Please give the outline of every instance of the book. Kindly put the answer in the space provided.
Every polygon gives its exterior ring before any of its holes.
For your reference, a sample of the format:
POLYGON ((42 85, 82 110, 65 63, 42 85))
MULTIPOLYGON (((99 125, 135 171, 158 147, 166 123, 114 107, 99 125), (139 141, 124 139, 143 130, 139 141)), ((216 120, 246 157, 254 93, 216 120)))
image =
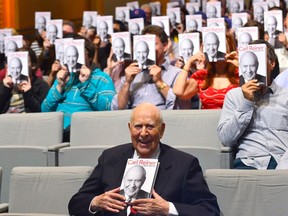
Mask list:
POLYGON ((115 7, 115 19, 120 21, 124 23, 128 23, 128 22, 130 18, 130 14, 129 7, 125 6, 127 7, 115 7))
POLYGON ((260 39, 259 38, 259 32, 258 27, 254 26, 250 27, 241 27, 237 29, 237 41, 238 47, 240 46, 244 46, 248 45, 251 41, 260 39))
POLYGON ((23 47, 23 36, 21 35, 14 35, 12 36, 5 36, 4 39, 5 49, 4 47, 5 53, 6 57, 8 53, 11 52, 16 52, 16 50, 23 47))
POLYGON ((272 10, 270 11, 265 11, 264 14, 264 29, 269 35, 275 33, 273 30, 277 31, 277 35, 281 32, 283 32, 283 14, 282 10, 272 10), (273 26, 271 25, 275 25, 273 26), (275 28, 276 26, 276 30, 275 28), (269 26, 270 25, 270 28, 269 26), (271 31, 272 30, 272 33, 271 31), (272 26, 272 28, 271 27, 272 26))
POLYGON ((126 165, 121 184, 120 189, 120 193, 126 197, 126 202, 129 203, 136 199, 146 198, 150 198, 152 194, 152 190, 154 186, 157 175, 159 164, 158 159, 150 159, 144 158, 140 159, 136 159, 130 158, 132 159, 128 159, 126 165))
POLYGON ((142 18, 133 18, 135 19, 130 19, 128 22, 128 28, 129 32, 133 35, 140 35, 142 31, 144 28, 144 19, 142 18))
POLYGON ((10 52, 7 54, 8 70, 8 76, 10 76, 11 77, 14 84, 19 84, 23 81, 28 81, 29 72, 28 65, 28 53, 27 51, 23 52, 10 52))
POLYGON ((196 2, 196 3, 189 2, 185 4, 186 10, 188 11, 189 15, 192 15, 199 11, 199 6, 200 8, 199 3, 196 2))
POLYGON ((85 40, 83 39, 75 39, 66 41, 65 39, 64 44, 64 64, 67 68, 69 72, 79 72, 83 64, 84 66, 85 64, 85 40))
POLYGON ((256 2, 254 3, 253 1, 253 8, 254 20, 255 20, 263 24, 264 22, 264 11, 268 11, 268 3, 266 2, 256 2))
POLYGON ((87 29, 92 28, 96 28, 97 24, 97 18, 98 12, 96 11, 83 11, 83 13, 82 26, 83 26, 87 29))
POLYGON ((198 14, 200 15, 196 14, 198 15, 187 15, 185 16, 186 26, 186 32, 195 31, 195 30, 200 31, 202 30, 202 15, 198 14))
POLYGON ((70 41, 74 39, 72 38, 63 38, 61 39, 56 39, 55 42, 55 51, 56 59, 59 60, 61 65, 64 66, 64 45, 65 41, 70 41))
POLYGON ((234 1, 230 0, 232 1, 228 1, 228 8, 230 13, 238 13, 244 9, 244 0, 232 0, 234 1))
POLYGON ((134 59, 137 63, 138 61, 138 67, 143 69, 147 69, 150 66, 156 64, 156 48, 155 46, 156 36, 151 34, 152 35, 147 34, 149 35, 134 35, 133 38, 133 51, 134 49, 133 56, 133 61, 134 59))
POLYGON ((139 9, 139 2, 137 1, 131 1, 133 2, 128 2, 127 1, 126 6, 128 6, 131 11, 136 10, 134 9, 139 9))
POLYGON ((149 2, 150 7, 151 5, 152 11, 152 17, 155 16, 160 16, 161 14, 161 2, 157 1, 155 2, 149 2))
POLYGON ((97 16, 97 33, 102 41, 107 42, 108 40, 108 36, 112 34, 113 32, 113 16, 109 16, 111 15, 107 16, 97 16))
POLYGON ((46 31, 46 27, 47 21, 51 19, 51 12, 47 11, 43 11, 39 12, 35 12, 35 29, 37 29, 40 34, 42 31, 46 31))
POLYGON ((220 26, 225 26, 225 22, 224 18, 220 17, 222 18, 208 18, 207 21, 207 27, 220 26))
POLYGON ((153 25, 157 25, 163 28, 164 28, 165 33, 169 36, 170 35, 170 31, 169 18, 168 16, 153 16, 155 17, 151 17, 151 24, 153 25))
POLYGON ((181 23, 180 12, 180 8, 178 7, 174 8, 168 8, 166 9, 166 13, 169 18, 170 21, 173 28, 175 28, 181 23))
POLYGON ((220 18, 221 16, 221 2, 215 1, 210 1, 206 3, 206 12, 207 18, 220 18))
POLYGON ((179 39, 179 57, 180 55, 183 59, 185 64, 190 57, 200 51, 200 34, 197 32, 194 33, 188 33, 180 34, 178 35, 179 39))
POLYGON ((259 84, 265 86, 267 85, 267 49, 266 44, 252 44, 254 45, 250 45, 238 47, 239 59, 239 80, 240 86, 253 79, 257 79, 259 84))
POLYGON ((63 36, 63 20, 61 19, 52 19, 47 21, 46 30, 46 36, 49 40, 51 44, 54 44, 56 39, 58 38, 62 38, 63 36))
POLYGON ((111 35, 112 47, 113 52, 112 59, 115 62, 119 61, 130 60, 131 58, 131 37, 130 32, 116 32, 118 33, 114 33, 111 35))

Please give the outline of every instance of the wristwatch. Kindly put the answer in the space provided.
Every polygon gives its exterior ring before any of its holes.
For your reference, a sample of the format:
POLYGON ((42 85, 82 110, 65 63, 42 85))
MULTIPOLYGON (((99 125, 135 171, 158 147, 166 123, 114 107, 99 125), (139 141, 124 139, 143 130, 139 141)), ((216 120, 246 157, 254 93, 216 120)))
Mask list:
POLYGON ((168 85, 164 82, 163 82, 159 85, 157 85, 158 90, 160 91, 166 87, 168 85))

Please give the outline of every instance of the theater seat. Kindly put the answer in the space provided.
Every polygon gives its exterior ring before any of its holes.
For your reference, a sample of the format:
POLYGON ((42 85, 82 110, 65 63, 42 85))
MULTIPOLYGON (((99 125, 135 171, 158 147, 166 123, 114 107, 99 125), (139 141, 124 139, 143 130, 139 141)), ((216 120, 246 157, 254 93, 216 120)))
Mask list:
POLYGON ((93 168, 88 166, 71 167, 67 166, 68 167, 17 167, 13 168, 11 175, 9 199, 9 215, 42 215, 49 214, 68 215, 68 203, 70 199, 79 189, 92 172, 93 168))

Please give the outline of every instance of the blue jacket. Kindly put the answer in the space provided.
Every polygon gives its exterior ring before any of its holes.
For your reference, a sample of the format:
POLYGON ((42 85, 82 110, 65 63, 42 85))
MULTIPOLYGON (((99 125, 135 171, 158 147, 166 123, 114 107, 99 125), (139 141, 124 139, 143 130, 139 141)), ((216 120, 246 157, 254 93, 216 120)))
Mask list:
POLYGON ((112 80, 109 75, 105 73, 99 69, 95 69, 95 70, 91 72, 89 79, 83 83, 80 82, 76 73, 70 73, 70 78, 64 89, 60 94, 56 87, 58 83, 56 79, 48 94, 41 106, 42 113, 43 112, 60 111, 64 113, 64 129, 70 126, 72 113, 76 112, 99 111, 110 110, 111 104, 112 99, 115 94, 115 88, 112 80))

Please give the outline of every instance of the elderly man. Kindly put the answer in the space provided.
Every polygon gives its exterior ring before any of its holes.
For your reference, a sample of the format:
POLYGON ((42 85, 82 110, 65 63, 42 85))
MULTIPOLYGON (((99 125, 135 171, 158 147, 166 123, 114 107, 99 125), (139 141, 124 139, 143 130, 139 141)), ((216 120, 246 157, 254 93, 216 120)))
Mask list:
POLYGON ((186 30, 187 32, 196 31, 198 30, 198 24, 196 20, 195 19, 191 19, 187 22, 186 26, 186 30))
POLYGON ((240 34, 238 38, 238 47, 241 46, 245 46, 249 44, 252 40, 252 38, 251 34, 247 32, 244 32, 240 34))
POLYGON ((106 42, 108 39, 108 25, 106 21, 102 20, 100 20, 97 25, 97 33, 100 37, 100 39, 104 42, 106 42))
POLYGON ((254 10, 254 20, 255 20, 263 24, 264 22, 264 8, 262 6, 258 5, 254 10))
POLYGON ((212 32, 209 32, 205 35, 204 40, 204 44, 205 54, 204 52, 207 61, 212 62, 220 61, 221 60, 225 60, 225 56, 226 54, 218 50, 220 43, 219 39, 216 33, 212 32))
POLYGON ((20 78, 23 65, 21 60, 17 57, 15 57, 11 59, 8 63, 8 70, 9 68, 8 74, 12 77, 13 83, 18 84, 20 83, 20 78))
POLYGON ((44 16, 39 16, 36 21, 36 27, 39 33, 41 34, 41 32, 46 30, 46 20, 44 16))
POLYGON ((78 61, 79 53, 77 48, 73 45, 69 45, 65 50, 65 56, 64 56, 66 64, 65 65, 67 68, 69 72, 79 72, 82 66, 82 64, 77 62, 78 61))
POLYGON ((283 45, 279 40, 278 36, 282 33, 281 31, 277 30, 277 20, 275 16, 271 15, 270 16, 269 15, 265 21, 265 25, 267 33, 269 37, 269 43, 275 48, 282 48, 283 46, 283 45))
POLYGON ((52 45, 53 44, 54 44, 57 37, 58 31, 58 29, 56 25, 54 24, 50 24, 47 28, 47 37, 52 45))
POLYGON ((129 26, 129 32, 133 35, 139 35, 140 33, 140 27, 138 23, 134 22, 132 22, 129 26))
POLYGON ((114 62, 128 60, 126 59, 130 59, 130 55, 129 53, 125 53, 125 43, 123 39, 119 37, 118 37, 116 38, 112 41, 112 43, 113 53, 112 58, 114 62))
POLYGON ((231 2, 230 5, 231 3, 230 8, 230 13, 239 13, 240 11, 240 6, 239 2, 231 2))
POLYGON ((148 44, 144 41, 139 41, 135 46, 134 52, 135 58, 138 64, 138 67, 143 69, 147 69, 150 66, 156 63, 155 62, 154 60, 148 59, 149 52, 149 48, 148 44))
POLYGON ((12 40, 11 40, 7 42, 5 46, 5 52, 6 54, 12 52, 16 52, 19 47, 18 46, 16 42, 12 40))
POLYGON ((256 79, 257 79, 259 83, 267 84, 266 83, 266 77, 259 74, 257 74, 257 72, 259 64, 258 58, 255 53, 254 53, 250 51, 247 51, 241 55, 239 64, 240 66, 240 70, 241 74, 239 78, 240 86, 246 83, 251 80, 256 79))
MULTIPOLYGON (((151 25, 144 28, 143 34, 152 34, 156 35, 156 64, 151 65, 146 69, 139 67, 139 63, 135 62, 129 65, 125 70, 125 77, 121 78, 120 90, 117 95, 114 96, 111 109, 115 110, 118 109, 130 109, 135 107, 139 104, 145 102, 153 103, 161 109, 172 109, 177 107, 176 97, 172 89, 175 80, 181 69, 173 66, 165 59, 165 54, 168 48, 168 37, 162 27, 151 25)), ((139 45, 142 50, 146 52, 141 52, 141 56, 148 55, 147 53, 148 46, 141 42, 139 45)), ((142 62, 142 57, 138 59, 142 62)), ((140 52, 141 50, 135 49, 140 52)), ((137 53, 135 53, 136 57, 137 53)))
POLYGON ((207 9, 207 17, 210 18, 217 18, 217 9, 214 5, 210 5, 207 9))
POLYGON ((112 215, 127 215, 126 211, 130 208, 125 202, 125 196, 119 194, 121 181, 127 160, 130 158, 157 158, 160 163, 159 169, 154 188, 152 194, 153 198, 139 199, 131 202, 132 208, 140 215, 182 215, 197 216, 195 215, 215 216, 219 215, 219 208, 215 197, 209 190, 204 178, 198 161, 194 156, 182 152, 160 142, 160 139, 164 136, 165 127, 160 110, 154 105, 148 103, 144 103, 137 106, 133 111, 128 125, 131 136, 132 143, 118 146, 104 151, 100 157, 99 162, 91 175, 85 182, 78 192, 72 197, 69 203, 69 211, 70 215, 90 215, 92 214, 105 216, 112 215))
POLYGON ((93 27, 93 18, 90 14, 86 14, 83 19, 83 26, 85 26, 87 30, 88 29, 92 27, 96 28, 95 27, 94 25, 93 27))
POLYGON ((263 40, 250 42, 250 44, 265 43, 267 47, 267 62, 262 62, 262 64, 267 64, 267 86, 261 86, 256 79, 252 79, 240 87, 231 90, 227 92, 217 130, 219 138, 224 145, 237 148, 236 158, 234 162, 234 167, 241 169, 269 169, 288 168, 287 154, 288 154, 287 142, 288 138, 288 106, 288 90, 277 85, 271 76, 271 72, 275 66, 275 62, 277 57, 272 46, 267 42, 263 40))
POLYGON ((184 60, 185 64, 189 58, 193 55, 194 46, 192 41, 190 39, 186 38, 185 39, 181 41, 180 46, 180 56, 182 56, 184 60))

